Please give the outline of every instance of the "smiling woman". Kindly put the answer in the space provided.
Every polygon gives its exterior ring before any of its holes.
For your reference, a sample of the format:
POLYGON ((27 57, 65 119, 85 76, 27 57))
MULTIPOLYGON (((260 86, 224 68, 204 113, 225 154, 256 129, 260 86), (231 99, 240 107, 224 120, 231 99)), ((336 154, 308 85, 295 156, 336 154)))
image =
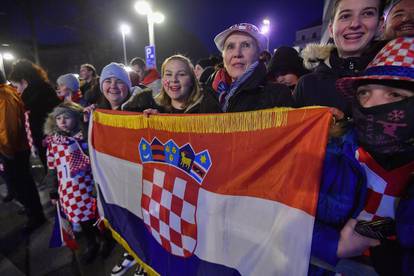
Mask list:
POLYGON ((221 108, 224 112, 236 112, 256 110, 277 107, 293 106, 293 102, 289 88, 287 86, 268 82, 266 78, 266 66, 259 59, 259 54, 266 49, 267 39, 259 30, 256 26, 248 23, 241 23, 232 26, 218 34, 214 40, 217 47, 222 53, 224 64, 224 68, 220 69, 214 73, 214 79, 212 85, 213 93, 218 97, 221 108))
POLYGON ((312 44, 307 46, 302 52, 307 68, 314 71, 310 74, 306 75, 300 79, 294 92, 296 103, 299 107, 303 106, 316 105, 328 106, 338 108, 350 116, 350 106, 336 90, 335 86, 335 82, 338 78, 348 76, 353 76, 364 70, 365 68, 385 43, 373 41, 378 36, 383 24, 383 13, 386 1, 382 0, 335 0, 329 26, 330 35, 335 45, 318 45, 312 44))
POLYGON ((113 62, 104 67, 101 74, 100 81, 100 87, 104 97, 100 101, 99 107, 109 109, 117 110, 121 110, 121 105, 128 100, 130 96, 131 86, 131 82, 128 74, 126 70, 123 65, 113 62))

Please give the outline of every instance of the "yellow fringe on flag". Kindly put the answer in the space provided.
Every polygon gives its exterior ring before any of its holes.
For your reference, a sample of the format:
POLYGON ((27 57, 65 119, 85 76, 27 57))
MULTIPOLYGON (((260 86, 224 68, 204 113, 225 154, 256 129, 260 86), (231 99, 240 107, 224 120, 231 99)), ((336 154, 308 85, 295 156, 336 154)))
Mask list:
POLYGON ((124 248, 128 253, 129 254, 134 257, 134 258, 140 266, 141 265, 149 276, 161 276, 155 270, 140 259, 134 252, 125 240, 113 229, 107 220, 108 219, 103 219, 104 222, 106 227, 111 231, 113 237, 120 245, 124 247, 124 248))
MULTIPOLYGON (((141 129, 150 128, 155 130, 194 133, 220 133, 243 132, 267 129, 277 127, 286 126, 288 121, 288 111, 293 110, 292 108, 275 108, 270 109, 255 111, 235 113, 211 114, 193 115, 195 114, 187 114, 179 116, 175 115, 150 115, 148 118, 143 115, 123 115, 103 113, 98 111, 93 112, 93 121, 107 126, 131 129, 141 129)), ((307 107, 300 109, 305 111, 303 117, 306 117, 306 109, 321 108, 319 107, 307 107)))

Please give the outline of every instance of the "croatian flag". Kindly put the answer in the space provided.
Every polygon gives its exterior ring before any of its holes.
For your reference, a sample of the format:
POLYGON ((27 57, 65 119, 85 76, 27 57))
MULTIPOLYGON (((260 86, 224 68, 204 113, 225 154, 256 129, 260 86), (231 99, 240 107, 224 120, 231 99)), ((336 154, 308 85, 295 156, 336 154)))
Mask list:
POLYGON ((80 247, 77 242, 70 222, 67 218, 63 211, 60 207, 59 202, 57 202, 56 207, 55 223, 52 231, 52 235, 50 240, 49 247, 52 248, 66 246, 72 250, 76 250, 80 247))
POLYGON ((159 115, 146 118, 140 114, 114 111, 96 110, 89 131, 89 142, 93 173, 98 188, 100 213, 112 230, 114 236, 146 269, 152 275, 306 275, 308 270, 312 235, 317 198, 331 115, 327 108, 286 109, 282 108, 240 113, 191 115, 159 115))

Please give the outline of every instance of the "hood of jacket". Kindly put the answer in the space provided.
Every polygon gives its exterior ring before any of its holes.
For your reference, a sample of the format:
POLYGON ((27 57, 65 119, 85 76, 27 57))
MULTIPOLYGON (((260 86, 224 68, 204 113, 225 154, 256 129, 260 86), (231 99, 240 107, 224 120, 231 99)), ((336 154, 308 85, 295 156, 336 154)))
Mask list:
MULTIPOLYGON (((82 110, 82 109, 76 107, 74 108, 70 108, 79 113, 79 117, 77 122, 78 124, 74 129, 73 133, 69 134, 62 132, 58 127, 56 123, 56 120, 54 112, 49 113, 47 117, 43 126, 43 133, 47 136, 49 136, 55 134, 68 135, 70 136, 79 132, 80 131, 84 132, 84 126, 81 120, 83 119, 82 110)), ((69 103, 65 102, 61 104, 57 107, 65 106, 64 107, 68 109, 67 104, 71 104, 69 103)))
POLYGON ((333 50, 335 49, 335 45, 333 44, 320 44, 313 43, 309 44, 302 50, 301 55, 303 59, 304 65, 308 70, 312 70, 316 68, 321 62, 325 63, 328 67, 331 67, 329 60, 330 55, 333 50))

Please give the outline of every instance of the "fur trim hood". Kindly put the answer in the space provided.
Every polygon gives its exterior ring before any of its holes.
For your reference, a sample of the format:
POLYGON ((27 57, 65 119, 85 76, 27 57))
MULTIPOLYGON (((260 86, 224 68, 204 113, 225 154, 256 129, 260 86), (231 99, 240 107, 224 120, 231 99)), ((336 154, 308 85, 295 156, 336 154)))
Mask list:
MULTIPOLYGON (((62 131, 57 127, 56 122, 56 112, 57 110, 68 109, 72 112, 76 113, 78 115, 76 118, 78 125, 74 128, 74 132, 76 133, 83 129, 82 117, 83 113, 83 108, 79 105, 75 103, 71 102, 67 101, 69 102, 64 102, 60 104, 50 113, 48 115, 43 127, 43 131, 45 135, 52 135, 57 133, 62 134, 62 131)), ((64 112, 59 112, 62 113, 64 112)))
POLYGON ((331 53, 335 48, 334 44, 320 44, 313 43, 309 44, 302 50, 301 55, 304 61, 304 65, 308 70, 312 70, 317 67, 320 63, 320 62, 324 62, 328 67, 331 67, 329 63, 329 58, 331 53))

